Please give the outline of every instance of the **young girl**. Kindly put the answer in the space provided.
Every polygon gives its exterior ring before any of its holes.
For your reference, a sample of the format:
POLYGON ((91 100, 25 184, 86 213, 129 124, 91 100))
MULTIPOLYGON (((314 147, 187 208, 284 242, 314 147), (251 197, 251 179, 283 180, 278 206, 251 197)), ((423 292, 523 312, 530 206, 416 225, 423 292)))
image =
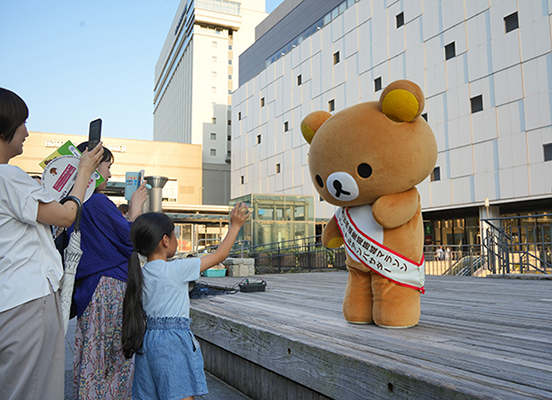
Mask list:
POLYGON ((199 279, 201 272, 223 261, 227 257, 239 231, 250 214, 246 205, 239 202, 230 213, 230 230, 215 252, 200 258, 179 259, 167 262, 167 259, 173 257, 177 249, 177 241, 172 220, 163 213, 146 213, 136 219, 131 228, 131 238, 135 249, 129 261, 128 281, 123 306, 123 327, 122 338, 124 355, 129 359, 136 352, 134 380, 132 390, 132 399, 191 399, 195 396, 206 394, 207 390, 201 350, 190 329, 188 282, 199 279), (147 262, 141 267, 140 258, 147 258, 147 262))

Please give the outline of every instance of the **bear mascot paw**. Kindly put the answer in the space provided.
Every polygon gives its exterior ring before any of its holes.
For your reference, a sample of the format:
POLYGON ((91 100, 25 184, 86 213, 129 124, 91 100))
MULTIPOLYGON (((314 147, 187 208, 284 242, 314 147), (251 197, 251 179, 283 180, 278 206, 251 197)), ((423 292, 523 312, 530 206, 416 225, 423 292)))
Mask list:
POLYGON ((392 83, 383 91, 379 100, 351 106, 333 115, 324 111, 311 112, 301 123, 302 134, 309 145, 309 169, 314 186, 323 199, 339 208, 323 231, 322 240, 326 247, 335 248, 345 245, 348 280, 343 306, 344 317, 349 323, 364 324, 373 323, 386 328, 405 328, 417 325, 420 317, 420 294, 424 292, 424 265, 423 250, 424 236, 420 197, 415 186, 425 180, 433 170, 437 159, 437 144, 432 130, 421 115, 424 105, 423 91, 413 82, 401 80, 392 83))

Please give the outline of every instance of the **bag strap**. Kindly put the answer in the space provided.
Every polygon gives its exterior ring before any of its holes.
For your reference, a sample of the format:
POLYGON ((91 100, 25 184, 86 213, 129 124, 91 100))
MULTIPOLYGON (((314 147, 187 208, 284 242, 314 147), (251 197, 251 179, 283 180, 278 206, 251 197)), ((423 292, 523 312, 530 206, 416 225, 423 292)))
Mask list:
POLYGON ((80 224, 82 213, 82 203, 79 198, 69 195, 71 196, 67 196, 60 200, 60 203, 63 204, 68 201, 73 201, 77 206, 77 213, 75 221, 75 226, 74 230, 76 231, 80 230, 80 224))

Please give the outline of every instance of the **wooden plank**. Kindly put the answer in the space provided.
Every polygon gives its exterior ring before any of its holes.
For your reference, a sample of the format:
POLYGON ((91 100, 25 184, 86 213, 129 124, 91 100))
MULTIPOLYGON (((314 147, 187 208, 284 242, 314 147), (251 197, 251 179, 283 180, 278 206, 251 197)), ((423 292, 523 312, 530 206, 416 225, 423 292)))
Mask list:
MULTIPOLYGON (((387 330, 371 325, 351 325, 342 320, 341 305, 347 273, 338 272, 262 276, 268 283, 266 292, 216 296, 192 301, 193 330, 198 337, 279 375, 285 376, 330 398, 342 399, 387 398, 391 395, 395 398, 552 398, 552 363, 549 359, 551 352, 552 312, 550 308, 552 282, 446 277, 427 277, 427 294, 422 297, 422 318, 419 326, 405 330, 387 330)), ((232 278, 213 278, 217 284, 232 285, 232 278)))

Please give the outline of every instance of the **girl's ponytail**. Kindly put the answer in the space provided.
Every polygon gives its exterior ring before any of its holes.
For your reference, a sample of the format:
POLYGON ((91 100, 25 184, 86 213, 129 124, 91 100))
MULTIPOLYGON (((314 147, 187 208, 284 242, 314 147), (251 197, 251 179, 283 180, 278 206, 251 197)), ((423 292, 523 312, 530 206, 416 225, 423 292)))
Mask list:
POLYGON ((123 305, 122 343, 123 353, 128 360, 141 349, 143 342, 146 325, 146 317, 143 309, 142 296, 142 292, 143 276, 138 253, 134 251, 129 260, 127 285, 123 305))

